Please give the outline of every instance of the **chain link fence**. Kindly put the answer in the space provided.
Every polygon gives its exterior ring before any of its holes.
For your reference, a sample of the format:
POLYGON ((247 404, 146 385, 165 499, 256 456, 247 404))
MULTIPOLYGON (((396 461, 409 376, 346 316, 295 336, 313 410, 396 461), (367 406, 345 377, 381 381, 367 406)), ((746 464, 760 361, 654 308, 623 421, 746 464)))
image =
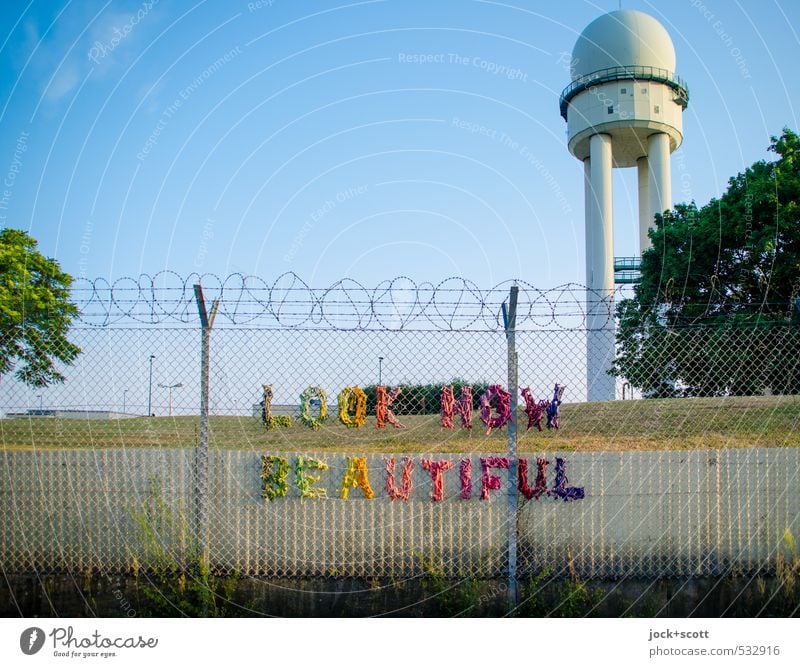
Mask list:
MULTIPOLYGON (((104 569, 124 572, 143 565, 142 527, 154 527, 161 546, 180 564, 198 548, 216 571, 269 576, 402 577, 434 571, 453 577, 525 576, 542 571, 591 577, 678 576, 775 569, 786 534, 798 531, 798 450, 793 448, 800 405, 796 400, 800 334, 795 326, 686 327, 666 333, 638 358, 638 376, 616 378, 616 398, 641 398, 643 386, 656 395, 694 393, 708 398, 588 403, 586 303, 605 306, 609 324, 622 293, 603 299, 574 284, 543 291, 519 281, 513 339, 504 318, 511 282, 484 291, 460 278, 423 286, 402 277, 369 289, 349 280, 315 291, 289 273, 270 285, 249 277, 203 278, 208 336, 204 339, 193 283, 164 273, 153 278, 76 284, 75 296, 82 313, 69 338, 83 350, 73 365, 61 369, 65 383, 33 389, 6 375, 0 385, 0 480, 0 566, 5 571, 104 569), (481 397, 494 384, 510 390, 520 403, 510 422, 490 430, 481 419, 481 397), (261 457, 266 455, 284 457, 289 475, 285 496, 266 499, 261 457), (296 468, 299 455, 324 462, 317 486, 327 497, 305 498, 296 468), (406 456, 414 482, 406 497, 393 498, 387 487, 387 459, 396 461, 396 485, 406 456), (341 486, 354 459, 362 459, 374 500, 357 484, 344 501, 341 486), (207 432, 201 414, 203 341, 210 340, 207 432), (560 430, 543 427, 556 383, 563 388, 560 430), (518 461, 526 460, 529 490, 541 470, 544 484, 530 499, 521 490, 518 461), (430 464, 445 460, 440 499, 430 464), (443 428, 443 392, 456 403, 443 428), (567 497, 557 489, 580 488, 583 497, 567 497), (514 387, 508 360, 515 360, 518 387, 514 387), (504 458, 509 468, 486 465, 504 458), (519 390, 528 387, 530 407, 519 390)), ((491 416, 498 417, 502 402, 494 399, 491 416)))
MULTIPOLYGON (((506 485, 482 501, 477 478, 471 499, 462 499, 458 473, 461 459, 471 460, 473 470, 481 471, 480 456, 441 454, 429 457, 455 464, 444 476, 442 501, 432 501, 433 485, 421 466, 422 456, 412 455, 414 484, 409 500, 390 500, 384 491, 385 456, 367 454, 367 473, 376 497, 369 501, 355 488, 347 501, 339 498, 339 486, 347 467, 347 455, 318 452, 307 454, 328 464, 319 486, 327 491, 328 498, 304 499, 292 483, 286 497, 268 501, 262 495, 260 454, 240 450, 212 451, 210 458, 207 547, 213 571, 272 577, 414 577, 433 572, 455 578, 507 576, 508 569, 508 527, 514 521, 518 537, 518 577, 540 573, 596 579, 679 577, 774 571, 780 558, 788 558, 784 536, 800 529, 800 501, 797 494, 800 451, 794 448, 678 452, 566 453, 570 482, 585 489, 586 498, 566 503, 559 498, 519 499, 516 514, 508 514, 506 485)), ((169 562, 186 563, 196 551, 198 537, 194 529, 194 453, 188 449, 129 449, 125 450, 0 452, 3 492, 0 562, 4 572, 85 572, 87 568, 107 572, 128 572, 147 567, 147 552, 137 519, 145 516, 169 562)), ((396 455, 398 479, 402 456, 396 455)), ((286 456, 292 468, 297 456, 286 456)))

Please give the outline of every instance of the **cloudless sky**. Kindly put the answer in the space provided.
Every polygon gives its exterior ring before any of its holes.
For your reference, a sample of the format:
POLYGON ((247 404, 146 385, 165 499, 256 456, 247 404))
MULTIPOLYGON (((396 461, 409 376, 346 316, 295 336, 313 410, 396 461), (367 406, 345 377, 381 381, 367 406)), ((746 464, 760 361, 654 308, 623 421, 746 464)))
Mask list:
MULTIPOLYGON (((618 2, 507 0, 225 1, 148 0, 144 2, 5 2, 0 18, 0 175, 4 180, 0 224, 28 230, 72 275, 113 279, 169 269, 178 273, 255 274, 269 280, 293 270, 315 287, 349 276, 371 285, 400 274, 436 282, 450 275, 462 275, 485 287, 515 276, 544 288, 584 278, 582 166, 566 150, 566 124, 559 115, 558 96, 569 81, 568 56, 580 31, 599 14, 618 8, 618 2)), ((691 98, 684 116, 685 143, 672 158, 674 200, 703 203, 723 192, 728 178, 758 159, 768 159, 769 138, 786 126, 797 129, 800 3, 790 0, 625 0, 622 6, 651 13, 666 26, 676 45, 678 74, 689 83, 691 98)), ((636 253, 636 170, 615 171, 615 249, 618 256, 636 253)))

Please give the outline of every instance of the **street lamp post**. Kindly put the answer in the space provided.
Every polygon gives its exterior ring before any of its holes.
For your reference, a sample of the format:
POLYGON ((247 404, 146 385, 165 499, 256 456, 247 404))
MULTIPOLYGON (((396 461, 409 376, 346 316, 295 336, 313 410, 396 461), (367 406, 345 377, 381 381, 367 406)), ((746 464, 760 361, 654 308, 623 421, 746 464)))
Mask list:
POLYGON ((123 398, 122 411, 124 415, 126 412, 126 395, 129 390, 124 388, 123 393, 123 398))
POLYGON ((169 393, 169 414, 170 418, 172 415, 172 391, 173 389, 182 387, 182 383, 177 383, 169 385, 165 385, 160 383, 159 382, 158 387, 168 389, 169 393))
POLYGON ((153 365, 153 361, 156 357, 151 354, 149 358, 149 377, 148 400, 148 408, 147 415, 149 418, 152 414, 152 387, 153 365))
POLYGON ((37 397, 39 400, 39 413, 41 414, 43 410, 43 398, 42 394, 38 394, 37 397))
POLYGON ((378 385, 381 386, 382 384, 382 364, 384 357, 380 356, 378 357, 379 363, 379 372, 378 385))

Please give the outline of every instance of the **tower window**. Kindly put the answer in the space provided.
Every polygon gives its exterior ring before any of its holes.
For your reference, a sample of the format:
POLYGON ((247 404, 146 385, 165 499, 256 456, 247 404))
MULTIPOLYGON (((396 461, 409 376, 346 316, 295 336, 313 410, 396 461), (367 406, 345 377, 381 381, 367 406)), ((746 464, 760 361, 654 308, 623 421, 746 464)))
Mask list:
POLYGON ((641 93, 643 94, 647 94, 647 88, 641 88, 641 93))
POLYGON ((627 94, 627 88, 621 88, 620 93, 624 95, 625 94, 627 94))
POLYGON ((613 114, 614 112, 614 108, 613 106, 609 106, 608 109, 608 114, 613 114))
POLYGON ((656 114, 660 113, 660 107, 659 105, 655 105, 654 107, 654 111, 656 114))

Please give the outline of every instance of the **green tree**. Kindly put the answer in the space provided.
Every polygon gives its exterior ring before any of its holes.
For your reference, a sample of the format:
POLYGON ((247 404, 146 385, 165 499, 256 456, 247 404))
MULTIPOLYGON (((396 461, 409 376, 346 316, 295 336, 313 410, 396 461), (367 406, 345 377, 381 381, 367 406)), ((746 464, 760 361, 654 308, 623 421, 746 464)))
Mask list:
POLYGON ((777 155, 776 161, 759 161, 729 180, 725 193, 699 209, 694 202, 680 205, 656 219, 650 235, 653 246, 642 255, 641 282, 635 287, 634 297, 618 303, 617 357, 611 373, 626 378, 648 396, 676 396, 750 395, 765 392, 800 393, 800 318, 795 304, 800 288, 800 136, 786 128, 780 137, 773 137, 769 150, 777 155))
POLYGON ((14 371, 19 380, 33 387, 41 387, 64 381, 64 376, 59 372, 57 364, 72 364, 81 349, 67 340, 67 332, 72 321, 78 314, 78 309, 70 300, 69 288, 72 282, 71 276, 62 271, 57 261, 44 257, 36 248, 38 242, 24 232, 14 229, 1 229, 0 234, 0 377, 14 371))

